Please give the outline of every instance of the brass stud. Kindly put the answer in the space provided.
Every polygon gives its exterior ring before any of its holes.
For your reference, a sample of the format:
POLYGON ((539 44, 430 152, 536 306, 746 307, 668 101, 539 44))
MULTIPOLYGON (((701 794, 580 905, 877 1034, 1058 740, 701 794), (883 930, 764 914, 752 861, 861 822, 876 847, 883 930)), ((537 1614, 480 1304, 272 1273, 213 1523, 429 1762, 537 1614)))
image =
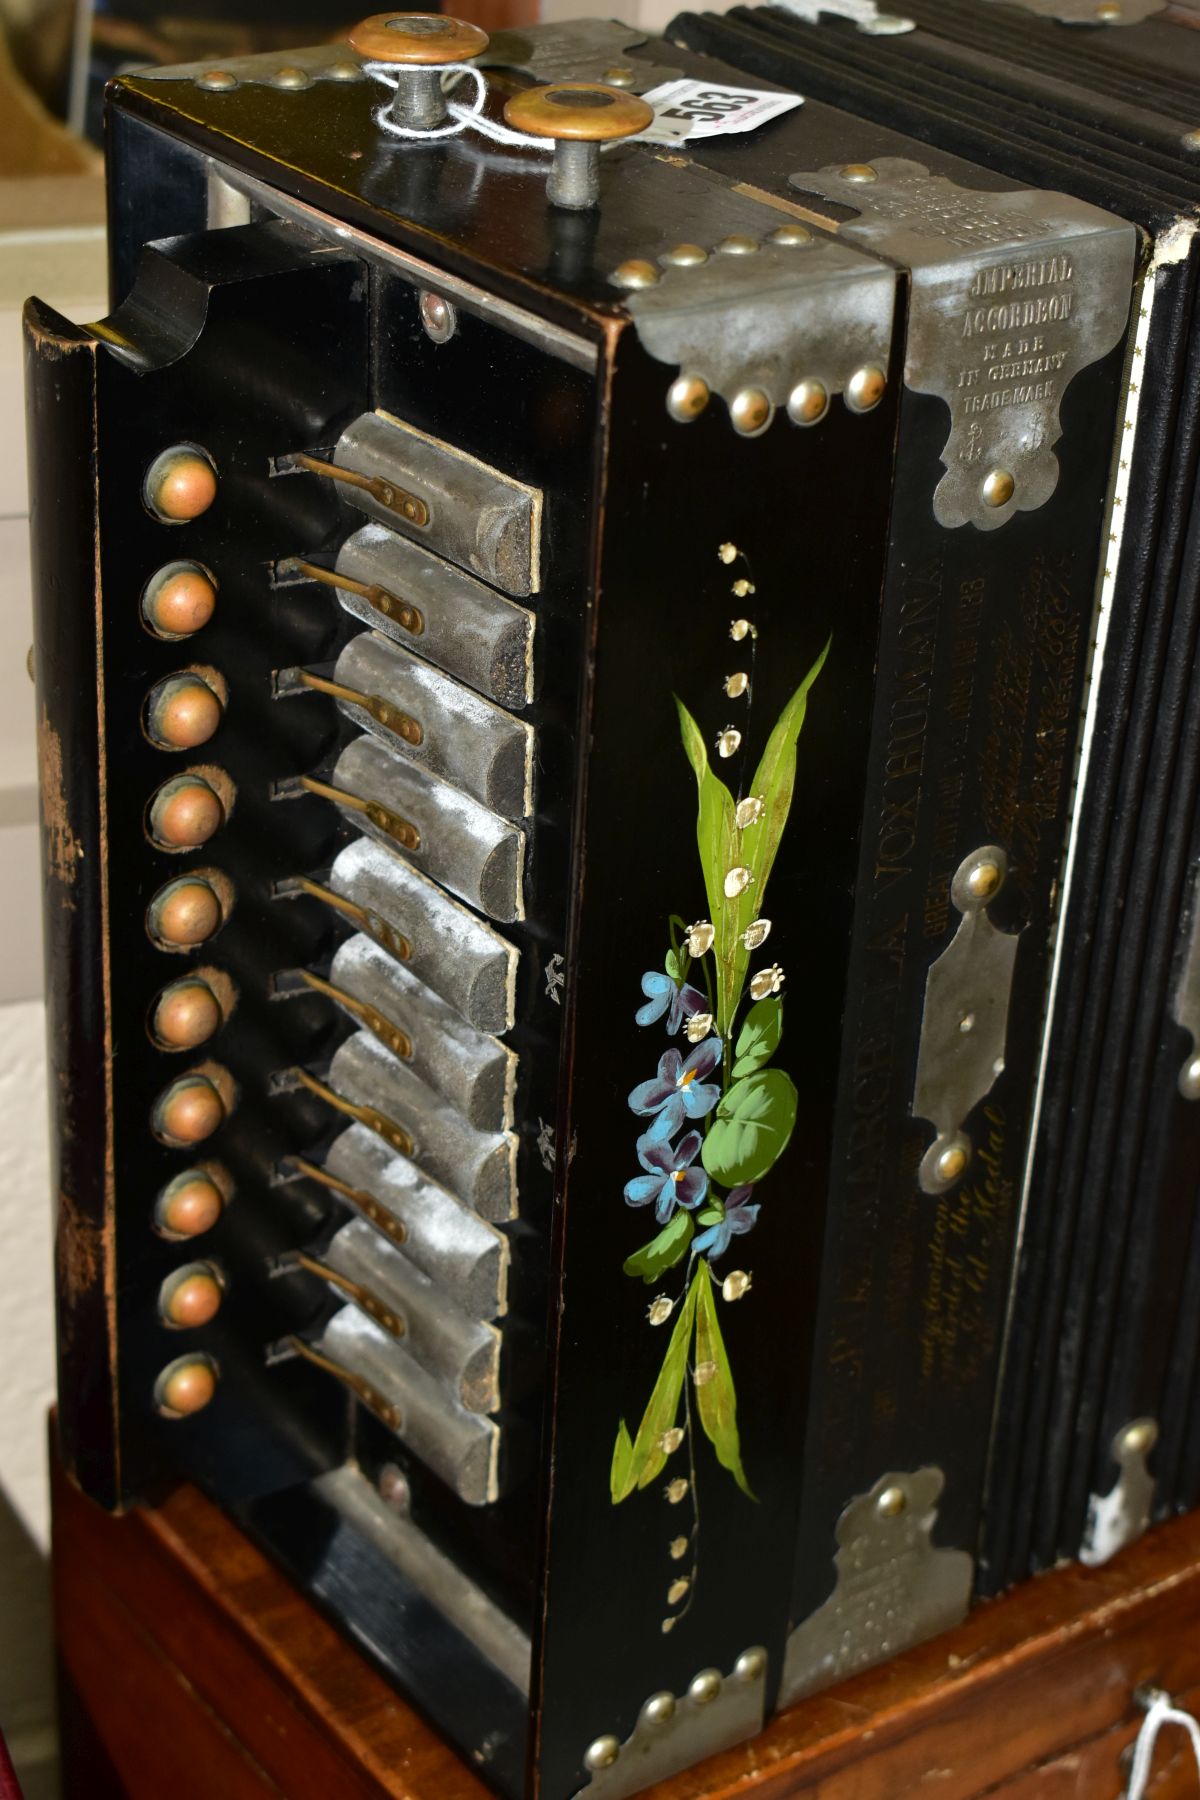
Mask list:
POLYGON ((680 243, 664 253, 660 259, 664 263, 672 266, 683 267, 700 266, 708 261, 708 251, 701 246, 691 243, 680 243))
POLYGON ((787 406, 788 416, 795 425, 808 426, 818 423, 827 413, 830 405, 828 390, 819 380, 810 378, 802 380, 795 385, 789 395, 787 406))
POLYGON ((701 376, 684 372, 669 386, 667 398, 667 410, 670 416, 678 422, 687 423, 696 419, 707 408, 711 396, 707 383, 701 376))
POLYGON ((906 1492, 899 1484, 892 1484, 885 1488, 876 1501, 876 1511, 881 1517, 892 1518, 901 1515, 907 1508, 908 1502, 906 1492))
POLYGON ((676 1710, 676 1700, 674 1694, 666 1689, 650 1696, 641 1709, 641 1717, 648 1725, 659 1726, 666 1724, 674 1717, 676 1710))
POLYGON ((590 1771, 595 1772, 611 1767, 617 1760, 621 1748, 619 1740, 613 1735, 607 1734, 595 1739, 588 1748, 583 1759, 585 1767, 590 1771))
POLYGON ((343 83, 358 82, 365 79, 364 72, 361 65, 352 62, 342 61, 328 66, 324 72, 328 78, 343 83))
POLYGON ((183 776, 163 785, 153 800, 150 813, 151 832, 156 843, 167 849, 195 848, 207 842, 221 826, 225 814, 220 800, 209 783, 197 776, 183 776))
POLYGON ((986 859, 975 865, 967 874, 965 884, 972 898, 987 902, 998 892, 1003 880, 1003 871, 1000 865, 992 859, 986 859))
POLYGON ((1200 150, 1200 128, 1193 128, 1181 136, 1181 146, 1190 151, 1200 150))
POLYGON ((1158 1426, 1152 1419, 1143 1419, 1134 1422, 1128 1426, 1119 1434, 1116 1447, 1118 1455, 1147 1455, 1154 1447, 1158 1438, 1158 1426))
POLYGON ((767 1664, 767 1653, 764 1648, 756 1646, 745 1651, 738 1657, 733 1671, 735 1678, 748 1683, 758 1680, 765 1672, 767 1664))
POLYGON ((193 1169, 175 1178, 159 1195, 155 1208, 155 1226, 163 1236, 174 1239, 190 1239, 204 1234, 213 1228, 219 1220, 224 1209, 225 1197, 215 1180, 203 1170, 193 1169))
POLYGON ((238 79, 232 74, 226 71, 218 69, 205 72, 196 78, 196 85, 205 90, 221 92, 233 90, 239 86, 238 79))
POLYGON ((197 1329, 211 1322, 219 1311, 223 1300, 223 1285, 215 1268, 210 1264, 193 1264, 169 1276, 162 1284, 159 1299, 159 1312, 164 1323, 177 1329, 197 1329))
POLYGON ((1015 491, 1015 481, 1010 473, 1001 469, 994 469, 986 476, 982 486, 982 495, 986 505, 997 508, 1003 506, 1011 499, 1015 491))
POLYGON ((178 1359, 162 1371, 155 1386, 155 1403, 161 1413, 170 1418, 179 1419, 195 1414, 210 1404, 216 1392, 218 1375, 215 1363, 208 1357, 187 1357, 178 1359))
POLYGON ((614 67, 605 71, 602 80, 608 85, 621 88, 628 88, 632 87, 636 78, 635 70, 625 67, 614 67))
POLYGON ((693 1702, 699 1705, 709 1704, 718 1697, 722 1684, 722 1676, 719 1670, 711 1668, 700 1671, 694 1676, 689 1686, 688 1693, 693 1702))
POLYGON ((210 1039, 223 1025, 222 1010, 216 996, 206 982, 195 977, 169 985, 160 996, 155 1007, 153 1019, 153 1036, 163 1047, 175 1051, 195 1048, 210 1039))
POLYGON ((757 436, 766 430, 772 421, 774 409, 768 396, 762 389, 751 387, 739 391, 730 403, 730 415, 735 428, 742 436, 757 436))
POLYGON ((1108 23, 1114 22, 1120 19, 1122 15, 1122 7, 1114 0, 1103 0, 1103 3, 1095 7, 1095 16, 1103 22, 1108 23))
POLYGON ((174 948, 190 948, 206 942, 219 928, 223 921, 223 912, 219 898, 210 884, 202 879, 186 879, 166 885, 155 897, 148 912, 149 932, 152 938, 174 948))
POLYGON ((146 476, 144 487, 145 502, 151 513, 166 523, 180 524, 195 520, 211 507, 217 495, 217 475, 212 462, 204 452, 193 446, 179 445, 166 451, 156 458, 146 476))
POLYGON ((853 411, 860 414, 868 412, 880 403, 886 389, 886 376, 883 370, 875 365, 864 365, 854 372, 846 386, 845 399, 847 406, 853 411))
POLYGON ((271 85, 281 90, 301 90, 310 86, 312 78, 304 69, 290 65, 279 69, 272 78, 271 85))
POLYGON ((204 1075, 189 1075, 171 1084, 160 1097, 154 1110, 154 1127, 160 1137, 172 1146, 185 1147, 202 1142, 219 1129, 225 1118, 225 1106, 215 1084, 204 1075))
POLYGON ((427 336, 435 343, 442 344, 448 342, 457 332, 457 312, 455 307, 441 295, 429 290, 422 290, 419 299, 419 314, 422 326, 427 336))
POLYGON ((877 171, 872 165, 864 163, 852 163, 843 166, 841 173, 843 179, 854 184, 869 184, 878 180, 877 171))
POLYGON ((810 245, 814 242, 813 233, 806 227, 798 223, 790 223, 779 226, 768 234, 767 242, 784 247, 802 247, 810 245))
POLYGON ((147 730, 151 740, 163 749, 190 749, 200 746, 212 737, 221 723, 223 712, 221 699, 200 675, 190 673, 173 677, 160 683, 152 692, 147 707, 147 730))
POLYGON ((1183 1098, 1190 1100, 1200 1099, 1200 1056, 1193 1056, 1185 1065, 1179 1077, 1179 1090, 1183 1098))
POLYGON ((748 236, 737 234, 733 234, 721 240, 716 246, 717 252, 728 255, 749 255, 757 252, 759 248, 757 240, 748 236))
POLYGON ((949 1186, 960 1178, 968 1166, 969 1156, 965 1147, 960 1144, 952 1144, 942 1151, 936 1159, 935 1170, 938 1180, 949 1186))
POLYGON ((157 574, 147 588, 142 603, 143 618, 154 635, 167 639, 181 639, 193 635, 211 621, 216 605, 216 584, 207 572, 195 564, 179 563, 169 565, 157 574))
POLYGON ((642 259, 629 259, 619 265, 609 279, 612 284, 629 290, 639 290, 655 286, 660 279, 660 271, 653 263, 642 259))

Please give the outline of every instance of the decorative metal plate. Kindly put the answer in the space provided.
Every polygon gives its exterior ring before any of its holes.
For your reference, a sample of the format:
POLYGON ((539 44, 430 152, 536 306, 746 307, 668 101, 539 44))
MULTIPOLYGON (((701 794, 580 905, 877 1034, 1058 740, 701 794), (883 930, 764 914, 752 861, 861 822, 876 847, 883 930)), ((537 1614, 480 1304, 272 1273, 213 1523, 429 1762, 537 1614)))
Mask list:
POLYGON ((347 45, 335 43, 314 47, 157 67, 138 68, 138 80, 189 80, 212 92, 233 91, 243 85, 266 86, 289 92, 303 92, 316 82, 357 83, 366 79, 361 63, 347 45))
POLYGON ((1128 319, 1137 237, 1134 227, 1065 194, 1024 190, 997 192, 967 189, 909 159, 882 156, 873 161, 792 174, 791 186, 858 212, 838 232, 912 268, 913 289, 905 377, 909 388, 941 397, 950 411, 950 433, 941 457, 947 471, 934 494, 934 514, 941 525, 995 529, 1019 511, 1040 508, 1054 491, 1059 474, 1054 447, 1061 435, 1060 402, 1072 378, 1118 344, 1128 319))
POLYGON ((767 1651, 756 1647, 742 1653, 728 1678, 717 1669, 701 1670, 681 1697, 665 1690, 649 1697, 630 1736, 623 1744, 615 1737, 600 1737, 585 1751, 584 1763, 593 1773, 575 1800, 622 1800, 712 1755, 748 1740, 761 1730, 765 1720, 767 1651))
POLYGON ((543 24, 529 28, 492 33, 488 49, 476 60, 480 66, 502 67, 526 73, 541 84, 569 80, 606 82, 640 94, 683 73, 679 68, 629 56, 629 52, 647 44, 647 34, 614 20, 590 18, 543 24))
POLYGON ((929 1466, 913 1473, 886 1473, 867 1494, 852 1501, 837 1523, 836 1586, 828 1601, 790 1633, 779 1702, 784 1706, 956 1626, 966 1616, 973 1578, 973 1561, 965 1551, 935 1548, 931 1540, 937 1517, 936 1503, 945 1483, 941 1470, 929 1466))
POLYGON ((774 0, 780 8, 810 23, 820 24, 822 15, 853 20, 860 34, 883 36, 906 34, 916 29, 916 22, 910 18, 888 12, 881 12, 872 0, 774 0))
POLYGON ((1098 28, 1138 24, 1165 11, 1163 0, 1007 0, 1028 12, 1067 25, 1098 28))
POLYGON ((1104 1563, 1121 1549, 1141 1536, 1149 1527, 1156 1483, 1148 1467, 1148 1459, 1157 1441, 1159 1428, 1153 1419, 1143 1418, 1132 1421, 1117 1434, 1111 1446, 1112 1454, 1121 1469, 1118 1479, 1107 1495, 1091 1495, 1084 1539, 1078 1556, 1085 1565, 1094 1566, 1104 1563))

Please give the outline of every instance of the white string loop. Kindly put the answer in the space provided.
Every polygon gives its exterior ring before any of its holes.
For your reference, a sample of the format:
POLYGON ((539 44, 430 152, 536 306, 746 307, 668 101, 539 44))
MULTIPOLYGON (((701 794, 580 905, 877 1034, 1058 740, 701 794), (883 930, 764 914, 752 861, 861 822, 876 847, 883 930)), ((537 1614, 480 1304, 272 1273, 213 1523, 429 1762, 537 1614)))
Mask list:
POLYGON ((1144 1800, 1159 1732, 1164 1724, 1183 1727, 1188 1732, 1199 1775, 1200 1771, 1200 1725, 1192 1715, 1173 1706, 1168 1695, 1160 1693, 1153 1701, 1145 1716, 1136 1741, 1125 1800, 1144 1800))
POLYGON ((518 148, 545 152, 553 149, 553 141, 518 132, 488 117, 483 110, 487 92, 485 78, 479 70, 462 62, 419 65, 421 72, 440 77, 448 73, 469 77, 475 84, 475 96, 467 105, 447 98, 448 123, 432 128, 409 127, 398 122, 391 114, 392 98, 405 74, 394 63, 368 61, 363 64, 365 74, 388 90, 388 95, 375 110, 374 120, 383 132, 398 139, 423 140, 453 137, 471 129, 497 142, 518 148))

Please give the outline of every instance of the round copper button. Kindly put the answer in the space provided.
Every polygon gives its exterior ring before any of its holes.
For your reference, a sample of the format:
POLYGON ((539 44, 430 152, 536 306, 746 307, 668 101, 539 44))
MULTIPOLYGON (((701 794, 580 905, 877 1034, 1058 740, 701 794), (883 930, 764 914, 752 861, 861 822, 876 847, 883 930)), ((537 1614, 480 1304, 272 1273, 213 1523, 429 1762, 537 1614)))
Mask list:
POLYGON ((170 1050, 182 1050, 194 1048, 210 1039, 220 1028, 223 1022, 222 1009, 211 987, 201 979, 194 978, 172 984, 163 991, 156 1004, 153 1017, 153 1035, 162 1046, 170 1050))
POLYGON ((214 1227, 222 1214, 225 1202, 224 1194, 213 1177, 202 1169, 192 1169, 175 1178, 159 1195, 155 1209, 155 1225, 162 1235, 178 1239, 188 1239, 202 1235, 214 1227))
POLYGON ((218 1373, 215 1363, 209 1357, 183 1357, 169 1364, 161 1373, 155 1385, 155 1403, 161 1413, 170 1418, 183 1418, 203 1410, 213 1399, 217 1389, 218 1373))
POLYGON ((158 684, 152 692, 147 705, 147 732, 152 741, 161 747, 171 749, 196 748, 210 739, 221 723, 223 711, 221 698, 200 675, 189 672, 168 679, 158 684))
POLYGON ((151 937, 159 943, 175 948, 188 948, 200 945, 214 935, 224 920, 220 901, 213 887, 204 879, 193 878, 176 881, 165 886, 153 900, 148 913, 148 928, 151 937))
POLYGON ((175 1272, 164 1281, 160 1290, 159 1309, 164 1323, 177 1329, 196 1329, 211 1322, 220 1309, 223 1297, 223 1284, 215 1267, 207 1263, 195 1263, 175 1272))
POLYGON ((167 849, 195 848, 207 842, 222 825, 224 814, 220 799, 208 783, 199 776, 181 776, 165 784, 154 798, 150 812, 151 833, 156 843, 167 849))
POLYGON ((212 620, 216 603, 216 585, 209 573, 196 564, 174 563, 160 570, 147 587, 142 604, 143 616, 150 630, 160 637, 173 640, 186 638, 198 632, 212 620))
POLYGON ((171 1084, 160 1097, 155 1108, 154 1127, 159 1136, 170 1145, 185 1147, 204 1141, 220 1127, 226 1117, 224 1104, 215 1084, 204 1075, 188 1075, 171 1084))
POLYGON ((190 522, 203 514, 212 506, 217 494, 217 475, 213 463, 204 451, 193 445, 177 445, 163 452, 152 464, 145 479, 144 496, 148 510, 163 522, 174 524, 190 522))

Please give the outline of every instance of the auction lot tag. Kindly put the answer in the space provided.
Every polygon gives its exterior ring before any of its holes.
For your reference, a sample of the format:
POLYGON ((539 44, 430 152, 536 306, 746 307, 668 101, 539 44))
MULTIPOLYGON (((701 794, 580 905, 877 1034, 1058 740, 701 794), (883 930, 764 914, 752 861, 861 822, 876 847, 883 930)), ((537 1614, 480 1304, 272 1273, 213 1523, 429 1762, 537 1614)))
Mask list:
POLYGON ((655 122, 639 135, 639 140, 673 145, 692 139, 724 136, 751 131, 804 103, 802 95, 737 88, 687 79, 680 79, 665 83, 642 96, 655 109, 655 122))

